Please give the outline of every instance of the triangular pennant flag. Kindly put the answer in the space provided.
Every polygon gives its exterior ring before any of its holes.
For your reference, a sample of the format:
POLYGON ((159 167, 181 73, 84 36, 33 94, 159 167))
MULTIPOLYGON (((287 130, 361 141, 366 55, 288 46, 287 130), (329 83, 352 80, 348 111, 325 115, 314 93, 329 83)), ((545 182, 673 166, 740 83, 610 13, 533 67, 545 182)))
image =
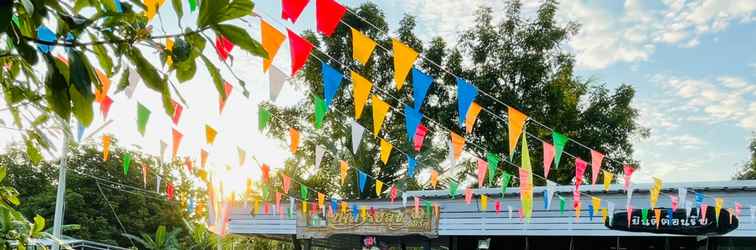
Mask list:
POLYGON ((365 65, 371 57, 372 53, 376 46, 376 42, 364 34, 354 28, 350 28, 352 35, 352 41, 353 51, 352 49, 353 58, 362 64, 365 65))
POLYGON ((106 74, 101 71, 102 70, 96 69, 95 70, 95 75, 96 75, 101 86, 95 90, 95 101, 98 102, 102 102, 107 96, 109 91, 110 85, 110 81, 106 74))
POLYGON ((613 179, 614 174, 608 171, 604 170, 603 172, 604 180, 603 186, 605 191, 609 191, 609 188, 611 183, 613 179))
POLYGON ((458 193, 458 182, 451 180, 449 184, 449 194, 452 199, 456 199, 455 198, 458 193))
POLYGON ((291 51, 291 77, 296 76, 296 73, 303 67, 307 60, 314 46, 308 41, 289 29, 287 29, 289 39, 289 43, 291 51))
POLYGON ((373 84, 358 73, 354 71, 351 71, 351 75, 353 84, 354 84, 353 88, 353 92, 355 113, 355 118, 358 119, 361 117, 363 109, 368 97, 372 90, 373 84))
POLYGON ((303 184, 300 184, 300 196, 303 201, 307 201, 308 199, 308 195, 309 191, 308 187, 303 184))
POLYGON ((420 152, 421 149, 426 135, 427 135, 428 129, 422 124, 420 124, 416 130, 416 133, 413 141, 414 147, 415 152, 420 152))
POLYGON ((512 175, 505 171, 503 171, 501 183, 501 193, 503 196, 506 192, 512 177, 512 175))
POLYGON ((467 114, 465 121, 465 125, 466 131, 469 135, 471 133, 478 116, 482 108, 482 107, 475 102, 473 102, 469 108, 467 114))
POLYGON ((456 79, 457 87, 458 117, 460 127, 465 127, 465 120, 467 117, 467 113, 469 109, 476 97, 478 93, 478 89, 473 85, 466 80, 459 78, 456 79))
POLYGON ((169 200, 173 200, 174 198, 174 187, 172 183, 172 182, 169 181, 167 185, 166 190, 167 199, 169 200))
POLYGON ((382 125, 389 110, 390 105, 379 97, 373 94, 372 99, 373 125, 373 132, 374 136, 378 136, 378 134, 382 127, 382 125))
POLYGON ((409 106, 410 105, 404 105, 405 122, 407 133, 407 137, 410 144, 413 144, 413 141, 416 134, 416 128, 420 125, 423 115, 420 111, 409 106))
POLYGON ((316 0, 316 12, 317 30, 325 35, 325 36, 330 37, 341 20, 347 9, 334 0, 316 0))
POLYGON ((451 142, 452 147, 453 145, 453 159, 455 160, 459 160, 465 144, 465 139, 464 137, 459 135, 454 132, 450 132, 451 142))
POLYGON ((262 106, 258 106, 258 130, 261 131, 266 128, 272 116, 271 112, 266 108, 262 106))
POLYGON ((103 135, 102 138, 103 161, 107 161, 109 158, 111 140, 111 136, 107 135, 103 135))
POLYGON ((687 188, 681 187, 679 188, 678 189, 678 199, 683 208, 688 208, 686 200, 687 194, 687 188))
POLYGON ((352 151, 355 155, 356 154, 362 140, 362 137, 364 133, 365 129, 364 127, 360 125, 357 121, 353 120, 352 122, 351 120, 351 131, 352 147, 352 151))
POLYGON ((315 128, 320 129, 318 128, 322 128, 323 124, 323 120, 324 120, 327 109, 327 107, 323 99, 317 96, 313 96, 313 100, 315 108, 315 128))
POLYGON ((224 84, 224 88, 225 98, 222 96, 219 97, 219 113, 222 113, 224 109, 226 102, 230 96, 232 91, 233 87, 230 83, 226 82, 224 84))
POLYGON ((209 144, 213 144, 217 135, 217 131, 213 128, 208 125, 205 125, 206 143, 209 144))
MULTIPOLYGON (((54 43, 57 39, 57 37, 55 33, 47 27, 43 25, 42 25, 37 28, 37 38, 38 40, 50 43, 54 43)), ((39 43, 37 45, 37 49, 41 52, 45 54, 49 53, 54 47, 54 45, 50 45, 39 43)), ((9 4, 8 6, 5 6, 5 8, 10 8, 9 4)))
POLYGON ((103 117, 103 119, 107 119, 110 108, 112 106, 113 102, 113 101, 109 96, 105 96, 103 100, 100 103, 100 111, 103 117))
POLYGON ((508 125, 509 147, 509 151, 510 159, 512 159, 516 150, 518 140, 523 131, 526 120, 527 121, 528 117, 523 113, 518 110, 508 106, 508 125))
POLYGON ((704 195, 703 194, 698 192, 694 192, 695 196, 695 203, 697 207, 702 205, 704 199, 704 195))
POLYGON ((671 195, 669 196, 671 205, 672 211, 677 211, 679 205, 679 201, 677 196, 671 196, 671 195))
POLYGON ((495 180, 497 167, 500 160, 498 155, 491 152, 487 152, 486 156, 487 160, 488 172, 488 181, 491 186, 495 186, 495 180))
POLYGON ((390 200, 392 204, 397 197, 398 192, 398 188, 394 185, 392 185, 390 189, 390 200))
POLYGON ((543 146, 543 158, 544 178, 548 179, 548 175, 553 161, 554 159, 554 146, 551 144, 544 141, 542 144, 543 146))
POLYGON ((481 206, 481 210, 485 211, 486 209, 487 211, 488 203, 488 199, 487 195, 481 195, 480 200, 481 206))
POLYGON ((579 190, 580 185, 583 183, 584 177, 584 173, 587 167, 587 163, 583 160, 576 156, 575 161, 575 182, 576 190, 579 190))
POLYGON ((177 102, 173 100, 171 100, 173 108, 174 108, 174 112, 172 117, 172 121, 174 125, 177 125, 180 119, 181 115, 183 111, 183 106, 181 105, 177 102))
POLYGON ((376 194, 376 196, 380 197, 382 192, 383 185, 384 183, 382 181, 378 180, 376 180, 375 188, 376 194))
POLYGON ((659 208, 654 208, 655 222, 657 230, 658 229, 659 229, 661 222, 660 224, 661 218, 661 209, 659 208))
POLYGON ((243 166, 245 162, 246 156, 246 151, 239 147, 237 147, 237 151, 239 163, 239 166, 243 166))
POLYGON ((419 210, 420 198, 416 196, 414 198, 414 211, 417 216, 419 214, 419 210))
POLYGON ((144 136, 145 131, 147 122, 148 122, 150 114, 151 114, 150 110, 142 104, 138 102, 137 113, 137 118, 138 130, 141 135, 144 136))
POLYGON ((275 102, 277 99, 288 77, 284 72, 274 65, 273 64, 272 69, 269 73, 269 97, 271 102, 275 102))
POLYGON ((266 52, 268 57, 263 59, 263 68, 264 72, 268 70, 271 66, 272 62, 276 55, 285 38, 284 34, 279 31, 272 26, 261 18, 260 20, 262 47, 266 52))
POLYGON ((128 175, 128 171, 131 164, 131 155, 128 151, 124 156, 123 163, 123 171, 124 175, 128 175))
POLYGON ((546 198, 547 202, 546 209, 549 210, 550 210, 551 205, 553 197, 555 193, 555 189, 556 183, 549 181, 547 181, 547 186, 546 190, 547 192, 547 196, 546 198))
POLYGON ((501 204, 500 199, 496 199, 495 202, 495 211, 497 215, 500 214, 501 210, 501 204))
POLYGON ((343 79, 343 74, 331 66, 325 63, 322 63, 321 71, 323 80, 324 90, 325 103, 329 108, 333 101, 333 100, 337 93, 343 79))
POLYGON ((565 147, 565 146, 569 139, 565 136, 561 134, 556 132, 552 132, 552 138, 555 151, 554 160, 554 164, 555 168, 558 168, 562 153, 565 147))
POLYGON ((268 183, 270 182, 269 175, 270 171, 270 167, 266 164, 262 164, 261 169, 263 182, 268 183))
POLYGON ((431 186, 434 190, 436 188, 438 181, 439 172, 435 170, 431 170, 431 176, 430 180, 431 186))
POLYGON ((415 177, 414 176, 415 169, 416 165, 416 160, 414 157, 414 156, 408 154, 407 157, 408 161, 407 176, 411 178, 415 177))
POLYGON ((315 163, 315 168, 318 169, 319 169, 321 162, 325 152, 325 148, 321 145, 317 145, 315 149, 315 156, 316 154, 315 163))
POLYGON ((348 171, 348 169, 349 167, 347 162, 343 160, 340 160, 340 171, 341 185, 344 185, 348 171))
POLYGON ((592 205, 593 211, 596 215, 601 206, 600 207, 601 200, 600 198, 593 196, 591 197, 592 203, 592 205))
POLYGON ((428 91, 434 80, 431 77, 420 70, 414 67, 412 69, 413 99, 414 99, 414 108, 417 110, 421 110, 421 106, 422 106, 428 91))
POLYGON ((699 216, 698 216, 701 221, 701 224, 706 224, 705 222, 707 219, 708 215, 707 211, 709 206, 705 203, 702 203, 699 210, 699 216))
POLYGON ((148 170, 148 166, 144 163, 142 163, 142 167, 143 183, 145 190, 146 188, 147 182, 148 170))
POLYGON ((177 155, 178 149, 180 145, 180 143, 183 137, 183 134, 178 131, 174 128, 173 130, 172 128, 172 159, 176 160, 175 159, 177 155))
POLYGON ((306 6, 309 2, 309 0, 282 0, 282 14, 281 18, 285 20, 289 20, 293 23, 296 23, 297 20, 306 6))
POLYGON ((465 191, 465 203, 469 205, 470 204, 471 204, 473 194, 473 190, 470 188, 466 188, 465 191))
POLYGON ((322 193, 319 192, 317 193, 318 207, 324 207, 325 201, 325 195, 322 193))
POLYGON ((299 142, 300 135, 298 130, 295 128, 291 128, 289 129, 290 141, 290 150, 292 154, 296 154, 297 150, 298 150, 299 142))
POLYGON ((290 186, 291 182, 291 178, 288 176, 284 174, 282 174, 282 184, 284 193, 287 194, 289 193, 290 186))
POLYGON ((600 171, 602 163, 604 156, 605 155, 595 150, 591 150, 592 162, 591 167, 592 165, 592 185, 595 185, 598 178, 599 171, 600 171))
POLYGON ((566 201, 562 196, 558 196, 558 197, 560 201, 560 215, 564 214, 566 206, 566 201))
POLYGON ((184 164, 187 168, 188 172, 191 173, 193 172, 193 161, 188 157, 184 157, 184 164))
POLYGON ((522 152, 521 157, 521 168, 526 170, 529 174, 529 180, 528 180, 532 187, 533 182, 532 169, 530 157, 529 152, 529 148, 527 140, 527 136, 523 136, 522 139, 522 143, 521 148, 522 152))
POLYGON ((226 61, 229 56, 230 52, 234 49, 234 45, 226 36, 222 35, 218 35, 216 38, 215 44, 215 48, 217 53, 218 54, 221 61, 226 61))
POLYGON ((624 172, 624 189, 627 190, 628 190, 631 185, 631 179, 633 172, 634 174, 634 169, 633 167, 629 165, 625 165, 623 168, 624 172))
POLYGON ((364 192, 364 189, 366 185, 367 179, 367 175, 365 172, 361 171, 358 170, 358 179, 359 189, 361 193, 364 192))
POLYGON ((394 81, 396 85, 397 90, 401 90, 408 74, 419 54, 413 49, 406 45, 396 38, 392 38, 393 57, 394 67, 394 81))
POLYGON ((486 174, 488 169, 487 162, 481 159, 477 159, 477 173, 478 183, 478 187, 481 188, 484 186, 484 182, 486 174))
POLYGON ((125 93, 129 99, 132 98, 137 86, 141 79, 139 75, 135 69, 129 66, 128 71, 128 81, 129 85, 125 88, 125 93))
MULTIPOLYGON (((190 8, 190 11, 194 12, 196 10, 197 6, 197 0, 188 0, 190 8)), ((119 1, 121 0, 117 0, 115 1, 119 1)))
POLYGON ((718 197, 716 198, 715 199, 715 220, 717 224, 718 226, 719 224, 719 219, 722 207, 723 207, 723 199, 719 197, 718 197))
POLYGON ((162 161, 165 157, 165 152, 168 146, 166 142, 162 140, 160 140, 160 160, 162 161))
POLYGON ((380 141, 380 155, 381 161, 385 164, 387 164, 389 157, 393 147, 393 145, 381 138, 380 141))

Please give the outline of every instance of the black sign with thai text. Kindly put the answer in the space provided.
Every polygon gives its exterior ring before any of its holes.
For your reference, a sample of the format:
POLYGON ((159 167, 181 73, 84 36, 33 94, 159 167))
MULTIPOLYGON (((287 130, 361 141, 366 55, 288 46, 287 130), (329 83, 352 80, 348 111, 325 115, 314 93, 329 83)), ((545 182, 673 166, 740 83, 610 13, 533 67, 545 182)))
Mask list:
POLYGON ((725 209, 720 209, 719 220, 716 219, 716 212, 714 207, 709 206, 705 210, 704 216, 701 216, 701 208, 692 208, 688 215, 688 210, 684 209, 678 209, 675 211, 669 208, 659 208, 659 218, 657 218, 655 209, 648 209, 644 211, 643 209, 633 209, 631 216, 629 218, 627 212, 617 212, 610 220, 606 220, 605 225, 608 229, 635 232, 644 232, 666 234, 693 235, 720 235, 728 233, 734 230, 738 227, 738 220, 736 216, 732 215, 725 209))

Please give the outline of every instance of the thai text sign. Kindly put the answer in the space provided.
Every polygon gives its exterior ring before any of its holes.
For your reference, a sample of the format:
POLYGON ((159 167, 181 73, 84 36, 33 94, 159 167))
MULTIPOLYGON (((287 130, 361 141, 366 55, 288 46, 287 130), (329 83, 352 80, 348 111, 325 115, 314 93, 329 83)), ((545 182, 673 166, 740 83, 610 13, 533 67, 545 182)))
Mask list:
POLYGON ((607 220, 605 226, 611 229, 624 231, 690 235, 722 235, 734 230, 738 227, 738 218, 727 211, 722 209, 717 220, 715 207, 707 207, 705 214, 701 214, 701 208, 695 208, 688 214, 685 209, 679 209, 676 211, 666 208, 659 208, 658 217, 655 209, 646 209, 648 210, 637 209, 633 210, 629 217, 627 212, 616 212, 611 220, 607 220))
POLYGON ((326 238, 330 235, 337 234, 354 234, 384 236, 419 235, 434 237, 437 235, 437 218, 423 209, 416 212, 413 208, 404 208, 400 209, 375 209, 357 213, 343 212, 339 212, 329 215, 324 218, 322 213, 308 215, 307 218, 299 218, 297 223, 300 234, 306 238, 326 238))

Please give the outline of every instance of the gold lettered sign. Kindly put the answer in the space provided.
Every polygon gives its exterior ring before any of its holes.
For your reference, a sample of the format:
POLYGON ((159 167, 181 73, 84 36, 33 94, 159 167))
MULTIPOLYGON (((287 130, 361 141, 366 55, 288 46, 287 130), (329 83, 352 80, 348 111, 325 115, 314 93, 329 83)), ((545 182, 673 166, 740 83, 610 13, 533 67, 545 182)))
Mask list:
POLYGON ((304 218, 302 217, 298 218, 298 230, 302 238, 326 238, 334 234, 352 234, 380 236, 422 235, 435 238, 437 235, 437 230, 438 218, 433 217, 433 214, 421 209, 416 213, 414 208, 401 208, 399 209, 377 209, 373 212, 357 213, 356 219, 351 212, 341 213, 336 213, 323 218, 321 213, 316 215, 312 214, 304 218))

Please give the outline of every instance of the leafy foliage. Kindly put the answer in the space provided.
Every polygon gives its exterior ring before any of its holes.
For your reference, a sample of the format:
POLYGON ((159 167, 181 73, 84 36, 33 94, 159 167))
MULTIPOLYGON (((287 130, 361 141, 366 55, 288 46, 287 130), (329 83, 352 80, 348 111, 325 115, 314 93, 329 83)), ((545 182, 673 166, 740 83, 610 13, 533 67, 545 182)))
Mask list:
POLYGON ((742 171, 735 176, 736 179, 745 180, 756 179, 756 135, 754 135, 749 146, 749 150, 751 154, 750 160, 744 164, 742 171))

